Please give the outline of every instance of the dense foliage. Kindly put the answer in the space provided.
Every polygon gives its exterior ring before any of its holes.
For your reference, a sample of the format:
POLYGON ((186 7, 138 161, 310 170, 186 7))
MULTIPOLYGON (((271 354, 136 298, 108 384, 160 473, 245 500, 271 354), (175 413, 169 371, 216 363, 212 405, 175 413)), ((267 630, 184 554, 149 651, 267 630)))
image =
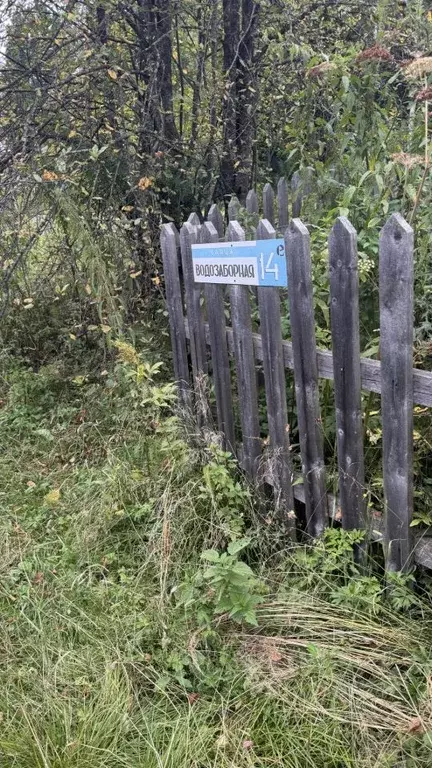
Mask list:
MULTIPOLYGON (((0 763, 8 768, 179 767, 399 768, 431 765, 432 704, 430 583, 425 573, 385 576, 379 546, 361 570, 352 553, 362 534, 331 528, 313 547, 293 546, 283 536, 270 503, 258 505, 232 457, 199 438, 193 420, 179 421, 171 372, 159 240, 161 222, 183 223, 193 209, 203 218, 213 200, 224 210, 233 192, 243 204, 247 190, 299 172, 304 218, 311 234, 318 346, 329 348, 328 234, 338 214, 348 216, 358 231, 362 354, 379 357, 378 278, 378 232, 392 211, 401 211, 415 229, 415 365, 431 370, 431 158, 429 105, 432 98, 432 2, 423 0, 0 0, 0 493, 2 512, 0 523, 0 763)), ((432 420, 429 408, 415 408, 415 524, 431 527, 432 420)), ((367 501, 379 516, 382 509, 380 400, 371 392, 363 399, 367 501)), ((323 380, 320 393, 329 491, 337 492, 333 389, 323 380)), ((287 377, 287 400, 294 467, 300 471, 294 387, 287 377)), ((259 395, 262 438, 267 439, 264 387, 259 395)), ((283 315, 283 333, 290 338, 289 315, 283 315)), ((243 208, 238 215, 247 229, 252 225, 243 208)))
POLYGON ((374 560, 362 573, 353 560, 352 545, 357 535, 331 529, 315 548, 290 551, 275 525, 262 519, 232 460, 217 449, 187 445, 183 426, 172 413, 173 387, 161 374, 161 366, 146 347, 144 357, 124 342, 118 344, 113 369, 89 380, 70 375, 59 360, 35 372, 6 355, 1 355, 0 470, 2 513, 0 524, 1 621, 0 634, 0 763, 7 768, 157 768, 284 766, 291 768, 382 768, 430 766, 432 753, 431 643, 432 619, 428 595, 412 591, 409 578, 398 576, 387 586, 374 560))

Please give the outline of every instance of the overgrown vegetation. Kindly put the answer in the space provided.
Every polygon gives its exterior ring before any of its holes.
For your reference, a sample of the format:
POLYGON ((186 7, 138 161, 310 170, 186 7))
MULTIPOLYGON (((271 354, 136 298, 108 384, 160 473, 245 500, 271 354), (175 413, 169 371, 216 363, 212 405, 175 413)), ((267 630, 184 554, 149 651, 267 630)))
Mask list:
MULTIPOLYGON (((0 33, 0 507, 0 764, 6 768, 259 768, 411 768, 432 765, 432 620, 429 577, 427 573, 384 574, 379 544, 358 559, 363 535, 338 529, 338 517, 319 542, 294 545, 283 534, 270 502, 258 501, 231 455, 199 436, 192 413, 179 412, 172 377, 158 238, 162 221, 181 225, 193 209, 203 217, 215 199, 223 210, 233 192, 243 201, 247 190, 299 172, 304 218, 311 234, 318 346, 330 348, 327 236, 338 215, 347 215, 358 230, 362 354, 379 358, 378 232, 392 211, 400 211, 415 228, 415 365, 431 369, 430 102, 432 98, 431 5, 427 0, 303 0, 95 0, 3 0, 0 33)), ((430 529, 432 424, 430 409, 415 408, 415 524, 430 529)), ((379 516, 382 505, 380 401, 371 392, 363 399, 367 500, 379 516)), ((321 382, 321 408, 329 491, 337 492, 333 390, 330 381, 321 382)), ((288 416, 294 468, 301 470, 293 379, 287 378, 288 416)), ((257 221, 242 209, 238 217, 249 233, 257 221)), ((262 386, 260 410, 263 441, 268 433, 262 386)), ((283 314, 284 336, 291 337, 289 315, 283 314)))
POLYGON ((315 547, 288 551, 270 524, 264 534, 251 497, 232 460, 215 448, 191 449, 175 411, 174 392, 149 348, 142 355, 122 340, 107 371, 94 368, 91 378, 84 375, 90 361, 81 359, 66 370, 54 362, 34 373, 25 363, 3 354, 0 421, 1 543, 1 627, 0 746, 1 764, 13 768, 118 766, 282 766, 311 767, 430 765, 432 724, 431 655, 432 618, 429 600, 400 577, 388 591, 377 565, 360 572, 353 560, 352 545, 357 535, 331 529, 315 547))

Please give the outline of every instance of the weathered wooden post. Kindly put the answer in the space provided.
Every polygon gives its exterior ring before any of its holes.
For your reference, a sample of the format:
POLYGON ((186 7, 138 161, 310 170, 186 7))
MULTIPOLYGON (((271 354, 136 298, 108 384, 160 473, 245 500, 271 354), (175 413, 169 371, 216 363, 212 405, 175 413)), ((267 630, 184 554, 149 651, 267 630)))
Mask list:
POLYGON ((194 279, 192 259, 192 245, 197 242, 199 233, 196 225, 186 222, 180 230, 180 243, 186 300, 186 304, 194 386, 198 422, 200 426, 205 424, 207 416, 207 403, 205 389, 205 376, 208 372, 207 357, 207 350, 204 321, 201 303, 201 287, 195 283, 194 279))
POLYGON ((277 189, 278 211, 278 228, 283 234, 289 222, 289 212, 288 208, 289 204, 288 187, 287 180, 283 177, 281 177, 278 182, 277 189))
POLYGON ((250 190, 246 197, 246 209, 249 214, 258 214, 259 210, 258 205, 258 198, 255 190, 250 190))
MULTIPOLYGON (((234 348, 237 376, 237 388, 238 392, 242 427, 243 447, 243 465, 246 473, 252 479, 256 479, 259 459, 261 455, 261 445, 258 408, 255 361, 248 287, 244 285, 230 285, 231 320, 233 330, 234 348)), ((227 235, 229 241, 241 241, 245 239, 244 232, 238 222, 233 221, 229 224, 227 235)))
MULTIPOLYGON (((279 287, 258 287, 258 296, 264 372, 270 444, 270 456, 269 469, 273 479, 277 512, 283 525, 291 537, 295 538, 295 519, 289 439, 289 427, 287 421, 287 413, 285 371, 283 355, 279 287)), ((257 240, 266 240, 276 238, 275 230, 268 220, 260 220, 257 230, 257 240)))
MULTIPOLYGON (((219 429, 223 438, 224 448, 236 456, 236 446, 232 399, 230 366, 227 340, 224 295, 224 286, 211 283, 206 283, 204 287, 206 301, 212 359, 213 380, 214 384, 219 429)), ((200 243, 219 243, 219 236, 217 230, 211 222, 207 222, 201 227, 200 243)))
POLYGON ((380 233, 380 332, 383 451, 383 460, 386 525, 387 567, 390 572, 409 569, 412 559, 412 530, 410 526, 413 510, 413 251, 414 247, 413 230, 400 214, 393 214, 380 233))
POLYGON ((328 521, 322 429, 320 411, 315 329, 309 236, 307 229, 299 219, 292 219, 285 235, 285 242, 288 270, 288 286, 296 398, 305 495, 307 526, 308 533, 314 537, 321 536, 328 521))
POLYGON ((365 523, 365 502, 363 428, 361 398, 360 342, 359 325, 359 291, 357 261, 357 237, 355 229, 345 217, 340 217, 332 230, 329 241, 330 294, 331 298, 331 322, 338 459, 340 504, 342 512, 342 525, 347 530, 363 528, 365 523))
POLYGON ((238 216, 240 211, 240 203, 237 197, 233 195, 230 200, 228 207, 228 216, 229 222, 236 221, 238 220, 238 216))
POLYGON ((263 189, 263 209, 264 219, 267 219, 273 226, 275 221, 274 210, 274 192, 272 187, 270 183, 266 183, 263 189))
POLYGON ((225 230, 223 217, 219 208, 215 203, 210 208, 207 216, 208 221, 212 223, 216 230, 218 234, 219 239, 223 239, 225 230))
POLYGON ((191 400, 189 371, 182 295, 179 272, 177 241, 178 233, 172 224, 163 224, 161 235, 161 246, 165 284, 166 299, 170 329, 171 342, 173 354, 174 375, 177 382, 180 404, 190 408, 191 400))

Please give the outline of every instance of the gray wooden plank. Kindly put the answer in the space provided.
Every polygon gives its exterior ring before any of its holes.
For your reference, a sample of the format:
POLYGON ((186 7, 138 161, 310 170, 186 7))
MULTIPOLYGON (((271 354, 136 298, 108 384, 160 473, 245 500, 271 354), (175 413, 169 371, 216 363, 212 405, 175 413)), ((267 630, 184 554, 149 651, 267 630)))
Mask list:
POLYGON ((246 199, 246 209, 248 213, 253 214, 258 214, 259 210, 258 203, 258 198, 256 193, 253 189, 248 192, 246 199))
POLYGON ((180 246, 180 237, 179 232, 174 223, 170 222, 166 226, 170 227, 172 230, 175 236, 177 248, 179 252, 180 246))
POLYGON ((320 413, 314 313, 309 236, 307 229, 299 219, 293 219, 285 235, 285 242, 288 270, 288 286, 294 369, 299 435, 305 491, 307 530, 310 535, 316 537, 321 535, 328 521, 323 450, 323 439, 320 413))
POLYGON ((223 217, 219 208, 215 203, 210 208, 208 213, 207 220, 213 224, 218 233, 219 239, 223 239, 225 230, 223 217))
MULTIPOLYGON (((432 406, 432 373, 413 368, 414 403, 425 406, 432 406)), ((380 361, 362 357, 360 365, 362 390, 381 393, 380 361)), ((333 356, 330 351, 317 349, 317 362, 319 378, 333 380, 333 356)), ((283 352, 285 368, 293 370, 294 364, 292 342, 283 340, 283 352)), ((254 333, 253 338, 256 361, 262 361, 262 346, 260 334, 254 333)), ((231 353, 233 348, 232 329, 227 328, 227 334, 229 349, 231 353)))
POLYGON ((334 384, 339 482, 339 489, 343 527, 348 530, 363 528, 365 523, 365 491, 360 356, 359 315, 359 288, 357 262, 357 233, 346 217, 340 217, 331 231, 329 242, 329 257, 331 312, 331 325, 333 356, 334 384))
POLYGON ((383 468, 386 520, 387 567, 389 571, 406 570, 410 567, 412 551, 412 532, 410 526, 413 509, 413 304, 413 231, 400 214, 393 214, 380 233, 380 264, 379 273, 380 295, 381 402, 383 441, 383 468))
POLYGON ((229 222, 236 221, 238 220, 238 216, 240 211, 240 203, 236 195, 233 195, 230 200, 228 207, 228 216, 229 222))
MULTIPOLYGON (((204 284, 211 352, 213 381, 214 385, 218 420, 218 427, 223 437, 224 449, 236 454, 236 447, 232 399, 230 365, 227 341, 224 296, 224 286, 213 284, 204 284)), ((217 243, 220 239, 214 224, 207 222, 201 227, 200 242, 207 243, 217 243)))
POLYGON ((187 220, 187 223, 194 225, 192 226, 200 227, 201 223, 200 219, 197 213, 196 212, 192 212, 189 216, 187 220))
POLYGON ((161 247, 163 263, 166 299, 170 330, 171 342, 173 354, 174 375, 177 383, 180 403, 184 406, 190 407, 190 381, 184 318, 183 311, 183 302, 180 282, 176 234, 175 228, 170 224, 164 224, 161 231, 161 247))
POLYGON ((289 204, 288 185, 287 180, 283 177, 281 177, 278 182, 277 189, 278 213, 278 229, 283 232, 289 224, 289 212, 288 208, 289 204))
POLYGON ((180 231, 180 242, 186 301, 186 308, 190 334, 190 343, 192 366, 195 387, 202 384, 203 374, 207 373, 207 349, 205 335, 204 320, 201 305, 201 287, 194 282, 191 245, 197 242, 198 236, 197 227, 186 221, 180 231))
POLYGON ((301 213, 302 206, 301 183, 301 179, 300 174, 297 170, 293 175, 291 181, 292 203, 292 217, 296 218, 300 217, 301 213))
POLYGON ((275 222, 274 205, 274 192, 271 183, 266 183, 263 189, 263 217, 269 221, 273 226, 275 222))
MULTIPOLYGON (((278 515, 286 531, 294 538, 295 530, 294 498, 292 484, 292 468, 290 456, 289 433, 286 396, 285 369, 283 357, 280 297, 278 288, 261 286, 258 290, 258 296, 262 350, 270 444, 270 470, 274 477, 275 504, 278 515)), ((257 229, 257 240, 273 239, 276 235, 274 228, 268 220, 261 220, 257 229)))
MULTIPOLYGON (((248 287, 243 285, 230 285, 231 320, 232 324, 234 356, 236 365, 237 381, 242 431, 243 449, 243 467, 246 473, 252 480, 257 477, 259 459, 261 454, 261 445, 258 410, 255 360, 248 287)), ((227 241, 239 241, 245 239, 244 231, 236 221, 231 221, 228 227, 227 236, 227 241)))

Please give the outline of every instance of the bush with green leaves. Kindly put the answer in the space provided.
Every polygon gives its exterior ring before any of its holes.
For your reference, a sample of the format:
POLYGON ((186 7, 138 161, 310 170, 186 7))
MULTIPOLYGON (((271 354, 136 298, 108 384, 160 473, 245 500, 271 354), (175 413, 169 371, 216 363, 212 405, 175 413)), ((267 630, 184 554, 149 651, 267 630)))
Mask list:
POLYGON ((227 551, 220 553, 214 549, 204 551, 201 555, 201 559, 206 563, 206 567, 198 571, 190 582, 184 586, 181 595, 181 602, 192 615, 196 615, 198 623, 208 627, 214 618, 221 614, 226 614, 229 618, 239 622, 243 621, 253 625, 257 625, 256 608, 263 600, 263 585, 256 577, 249 565, 239 559, 239 555, 250 543, 250 538, 233 541, 227 546, 227 551))

